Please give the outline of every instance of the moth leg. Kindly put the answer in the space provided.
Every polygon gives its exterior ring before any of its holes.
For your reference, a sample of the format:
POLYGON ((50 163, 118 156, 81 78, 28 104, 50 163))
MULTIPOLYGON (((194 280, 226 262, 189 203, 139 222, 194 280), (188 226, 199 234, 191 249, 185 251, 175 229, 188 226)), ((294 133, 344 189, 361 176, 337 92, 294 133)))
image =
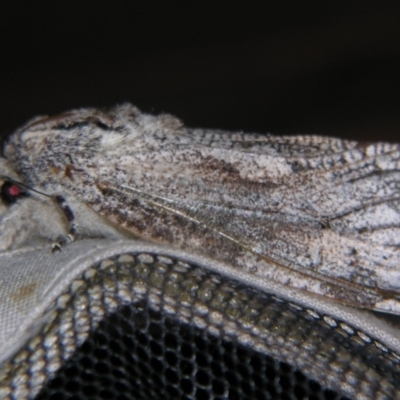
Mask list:
POLYGON ((53 243, 52 248, 52 252, 61 251, 62 247, 74 241, 79 232, 79 227, 76 221, 75 216, 71 208, 63 196, 57 195, 53 197, 55 201, 66 218, 69 224, 69 233, 61 238, 58 242, 53 243))

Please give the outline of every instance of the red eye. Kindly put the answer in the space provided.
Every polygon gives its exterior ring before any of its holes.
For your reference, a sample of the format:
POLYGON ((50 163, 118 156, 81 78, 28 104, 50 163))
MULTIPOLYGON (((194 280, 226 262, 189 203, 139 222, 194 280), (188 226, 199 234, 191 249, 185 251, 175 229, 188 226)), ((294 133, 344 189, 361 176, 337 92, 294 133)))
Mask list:
POLYGON ((26 195, 26 194, 19 185, 13 182, 9 181, 5 181, 1 187, 0 192, 1 197, 4 202, 9 204, 14 202, 20 197, 26 195))

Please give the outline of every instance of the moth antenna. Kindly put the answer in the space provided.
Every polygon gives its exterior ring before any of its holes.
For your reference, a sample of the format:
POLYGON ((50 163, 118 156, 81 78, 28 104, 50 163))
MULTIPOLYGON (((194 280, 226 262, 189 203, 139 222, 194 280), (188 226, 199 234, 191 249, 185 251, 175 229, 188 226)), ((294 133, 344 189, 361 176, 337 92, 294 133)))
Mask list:
POLYGON ((54 197, 43 192, 37 190, 23 183, 13 179, 6 176, 2 176, 4 177, 0 177, 6 181, 13 183, 17 185, 25 188, 29 190, 30 191, 35 192, 39 194, 49 198, 54 197))

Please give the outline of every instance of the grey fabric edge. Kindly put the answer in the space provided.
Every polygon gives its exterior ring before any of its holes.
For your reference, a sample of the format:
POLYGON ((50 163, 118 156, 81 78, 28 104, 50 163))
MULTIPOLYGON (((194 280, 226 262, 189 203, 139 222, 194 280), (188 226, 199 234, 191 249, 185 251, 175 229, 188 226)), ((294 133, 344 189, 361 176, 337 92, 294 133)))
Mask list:
MULTIPOLYGON (((43 268, 54 268, 56 273, 46 284, 47 289, 42 292, 36 305, 27 313, 27 317, 10 332, 0 345, 0 363, 4 362, 17 352, 24 343, 35 334, 46 321, 48 317, 45 313, 62 292, 89 267, 107 258, 121 254, 143 252, 160 254, 178 258, 183 261, 196 264, 206 269, 220 274, 262 291, 270 293, 304 307, 312 309, 340 320, 364 332, 396 352, 400 352, 400 330, 381 319, 376 318, 373 313, 348 307, 328 301, 324 299, 271 282, 265 280, 240 270, 235 270, 229 266, 215 261, 203 256, 189 254, 183 251, 140 241, 98 239, 96 240, 82 240, 71 244, 57 254, 51 254, 48 243, 38 246, 15 251, 7 254, 7 258, 19 257, 23 255, 39 259, 43 268)), ((33 267, 21 264, 21 268, 31 268, 33 267)), ((0 329, 2 324, 0 320, 0 329)))

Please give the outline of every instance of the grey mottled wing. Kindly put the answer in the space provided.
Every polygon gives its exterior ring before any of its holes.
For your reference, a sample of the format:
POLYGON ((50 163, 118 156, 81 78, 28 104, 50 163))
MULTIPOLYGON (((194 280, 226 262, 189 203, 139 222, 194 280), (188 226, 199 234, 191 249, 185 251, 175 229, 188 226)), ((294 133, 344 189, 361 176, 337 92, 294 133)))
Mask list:
POLYGON ((365 144, 318 136, 268 136, 184 128, 179 120, 167 115, 149 116, 128 104, 107 112, 91 109, 76 110, 58 117, 33 121, 15 134, 6 148, 6 158, 16 161, 13 166, 28 184, 49 194, 68 193, 90 205, 96 212, 140 237, 197 253, 204 254, 267 279, 356 306, 399 313, 400 273, 399 237, 400 223, 400 146, 396 144, 365 144))
POLYGON ((400 235, 400 191, 399 146, 395 144, 376 144, 366 145, 323 137, 278 137, 192 130, 165 144, 161 153, 156 145, 153 152, 148 148, 126 154, 126 167, 117 180, 106 184, 107 190, 102 192, 112 200, 100 204, 98 211, 110 219, 151 240, 170 243, 179 247, 211 255, 217 259, 251 271, 266 278, 355 305, 396 312, 396 299, 400 290, 399 257, 400 235), (130 170, 128 165, 135 166, 142 159, 139 171, 130 170))

